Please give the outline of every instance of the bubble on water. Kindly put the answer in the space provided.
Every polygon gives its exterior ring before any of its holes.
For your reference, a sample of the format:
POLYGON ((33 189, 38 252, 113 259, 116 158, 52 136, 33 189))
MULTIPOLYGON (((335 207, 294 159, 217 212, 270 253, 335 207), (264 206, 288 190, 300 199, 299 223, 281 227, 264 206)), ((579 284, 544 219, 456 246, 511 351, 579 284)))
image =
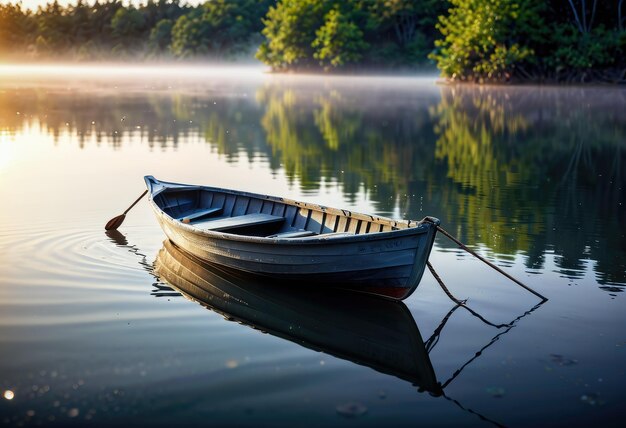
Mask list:
POLYGON ((586 393, 581 396, 580 399, 583 403, 593 406, 601 406, 605 403, 604 402, 600 397, 600 395, 596 393, 586 393))
POLYGON ((337 406, 336 410, 338 414, 344 417, 351 418, 359 417, 367 413, 367 407, 361 403, 355 402, 351 402, 343 404, 337 406))
POLYGON ((5 390, 3 396, 6 400, 12 400, 15 396, 14 392, 11 390, 5 390))
POLYGON ((489 395, 495 398, 502 398, 505 394, 505 389, 500 387, 490 387, 486 390, 489 395))

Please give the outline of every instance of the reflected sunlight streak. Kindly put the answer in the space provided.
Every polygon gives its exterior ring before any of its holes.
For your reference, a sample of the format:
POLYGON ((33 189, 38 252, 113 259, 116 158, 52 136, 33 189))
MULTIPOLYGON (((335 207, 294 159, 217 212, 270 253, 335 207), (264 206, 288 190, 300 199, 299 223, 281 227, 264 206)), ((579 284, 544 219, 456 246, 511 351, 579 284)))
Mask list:
POLYGON ((11 163, 15 156, 15 151, 13 142, 11 140, 10 135, 4 133, 0 133, 0 173, 11 163))

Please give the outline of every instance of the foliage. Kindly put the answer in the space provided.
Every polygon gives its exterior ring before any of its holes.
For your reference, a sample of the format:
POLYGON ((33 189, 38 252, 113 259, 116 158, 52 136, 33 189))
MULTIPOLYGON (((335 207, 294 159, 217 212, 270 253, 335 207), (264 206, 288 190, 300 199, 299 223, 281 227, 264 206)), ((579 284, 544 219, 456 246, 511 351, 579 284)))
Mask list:
POLYGON ((0 51, 15 49, 21 49, 28 44, 29 35, 33 33, 36 24, 32 18, 32 12, 23 10, 21 3, 15 4, 0 4, 0 51))
POLYGON ((111 21, 112 34, 119 44, 123 44, 131 46, 140 42, 142 34, 145 30, 145 20, 143 15, 136 9, 132 6, 125 8, 119 8, 116 12, 111 21))
POLYGON ((261 30, 261 19, 272 2, 268 0, 259 1, 251 0, 213 0, 205 3, 197 9, 186 15, 180 17, 172 28, 172 35, 171 50, 176 56, 183 57, 194 56, 200 54, 210 54, 216 56, 226 56, 245 51, 254 35, 261 30))
POLYGON ((270 8, 263 22, 265 26, 261 33, 268 39, 260 46, 257 58, 276 69, 292 68, 293 69, 310 67, 313 63, 313 49, 312 45, 315 39, 317 30, 323 25, 324 17, 329 11, 330 2, 313 0, 303 0, 299 1, 283 0, 274 7, 270 8))
POLYGON ((0 5, 0 57, 12 55, 23 57, 25 50, 38 58, 60 58, 89 59, 108 58, 133 53, 133 58, 171 54, 185 58, 197 55, 223 56, 239 52, 258 41, 263 24, 261 20, 274 0, 211 0, 195 7, 181 6, 179 0, 150 0, 136 7, 131 5, 126 6, 119 0, 96 1, 92 6, 80 0, 74 5, 62 6, 56 1, 39 8, 34 12, 24 9, 20 3, 0 5))
POLYGON ((617 69, 617 79, 624 79, 625 61, 624 46, 621 42, 624 32, 620 25, 619 10, 620 0, 607 1, 543 0, 450 0, 452 7, 448 14, 440 17, 437 27, 444 37, 436 42, 437 50, 430 56, 436 61, 444 76, 452 79, 478 81, 489 80, 504 81, 512 78, 525 79, 550 79, 570 81, 579 77, 584 78, 595 71, 617 69))
POLYGON ((0 59, 62 59, 93 60, 125 57, 134 59, 166 57, 184 58, 207 57, 224 59, 249 58, 256 49, 256 57, 276 70, 315 70, 334 71, 377 68, 412 69, 437 65, 445 78, 466 81, 553 80, 560 81, 626 81, 626 0, 208 0, 196 6, 181 5, 179 0, 150 0, 137 6, 123 4, 121 0, 96 0, 93 4, 77 0, 75 5, 61 5, 55 0, 33 11, 25 9, 21 3, 0 5, 0 59))
POLYGON ((360 60, 369 44, 363 40, 363 33, 356 24, 340 12, 338 8, 334 8, 326 14, 324 25, 316 31, 316 37, 311 45, 315 50, 313 55, 325 69, 342 66, 349 63, 354 63, 360 60))
POLYGON ((545 27, 542 17, 542 3, 538 0, 450 0, 452 6, 448 16, 440 17, 437 27, 445 38, 436 42, 438 51, 431 55, 445 76, 465 80, 491 79, 506 80, 510 77, 516 65, 530 59, 533 54, 532 43, 541 33, 541 29, 545 27))
POLYGON ((305 0, 281 0, 275 7, 271 8, 265 20, 263 34, 267 39, 260 47, 257 57, 277 70, 316 68, 332 69, 353 65, 384 66, 414 66, 425 62, 427 53, 431 49, 434 38, 434 23, 445 2, 438 0, 330 0, 323 1, 305 0))
POLYGON ((172 41, 172 31, 174 23, 171 19, 162 19, 156 23, 156 25, 150 30, 149 43, 150 47, 153 52, 163 52, 167 50, 170 45, 172 41))
POLYGON ((171 44, 170 48, 172 53, 176 56, 183 58, 191 56, 205 54, 208 50, 208 33, 206 27, 203 25, 201 12, 197 10, 178 18, 171 30, 171 44))
MULTIPOLYGON (((615 32, 606 30, 602 25, 588 32, 581 33, 574 26, 562 24, 556 26, 553 34, 553 38, 556 42, 554 51, 546 60, 549 65, 557 70, 568 69, 589 69, 597 67, 610 67, 615 60, 615 56, 623 54, 620 50, 620 38, 615 36, 615 32)), ((626 33, 622 32, 622 38, 626 33)))

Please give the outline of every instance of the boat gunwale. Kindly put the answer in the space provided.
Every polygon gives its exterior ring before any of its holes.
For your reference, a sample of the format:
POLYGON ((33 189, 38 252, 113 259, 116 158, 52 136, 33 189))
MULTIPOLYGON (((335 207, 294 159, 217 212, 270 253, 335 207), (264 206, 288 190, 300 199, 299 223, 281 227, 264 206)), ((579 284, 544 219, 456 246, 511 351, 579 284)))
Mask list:
POLYGON ((267 244, 296 245, 313 245, 339 243, 348 243, 383 240, 427 233, 429 228, 439 224, 439 220, 433 217, 425 217, 422 221, 406 220, 399 220, 355 212, 348 210, 324 206, 318 204, 298 201, 287 198, 269 195, 264 195, 251 192, 200 185, 192 185, 161 181, 151 176, 145 176, 144 179, 149 191, 149 200, 156 214, 175 228, 184 230, 190 233, 210 238, 233 241, 267 244), (289 205, 318 211, 360 220, 385 222, 394 227, 400 224, 405 228, 390 231, 338 236, 330 236, 324 237, 324 234, 309 237, 295 238, 273 238, 242 235, 201 229, 182 222, 165 213, 161 207, 152 199, 167 189, 190 190, 205 190, 255 198, 277 202, 289 205), (155 185, 163 185, 161 189, 154 190, 155 185))

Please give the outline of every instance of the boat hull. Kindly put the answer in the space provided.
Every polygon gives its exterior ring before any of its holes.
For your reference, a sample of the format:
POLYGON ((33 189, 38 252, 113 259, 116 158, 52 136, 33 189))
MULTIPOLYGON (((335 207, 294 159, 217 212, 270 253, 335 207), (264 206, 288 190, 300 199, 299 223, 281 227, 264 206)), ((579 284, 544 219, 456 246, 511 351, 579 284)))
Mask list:
POLYGON ((294 288, 299 282, 306 283, 314 282, 320 285, 334 285, 398 299, 405 298, 413 292, 420 281, 435 238, 436 224, 425 221, 417 226, 386 232, 337 237, 333 235, 326 238, 322 235, 316 239, 270 239, 205 231, 183 223, 164 212, 151 198, 152 206, 159 223, 169 240, 184 251, 202 260, 236 270, 279 279, 288 279, 294 288))

